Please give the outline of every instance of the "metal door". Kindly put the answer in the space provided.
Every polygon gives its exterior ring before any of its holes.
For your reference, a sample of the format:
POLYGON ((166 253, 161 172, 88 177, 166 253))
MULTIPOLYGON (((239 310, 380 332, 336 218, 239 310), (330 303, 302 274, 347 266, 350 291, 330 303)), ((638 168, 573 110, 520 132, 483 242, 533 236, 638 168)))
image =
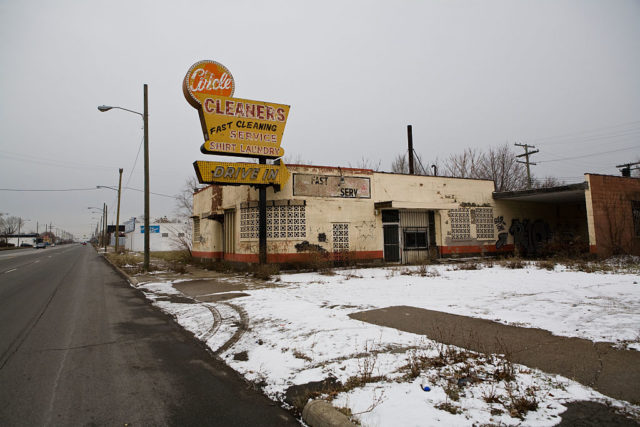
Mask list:
POLYGON ((400 262, 399 233, 399 228, 397 224, 383 226, 384 244, 384 258, 385 262, 400 262))

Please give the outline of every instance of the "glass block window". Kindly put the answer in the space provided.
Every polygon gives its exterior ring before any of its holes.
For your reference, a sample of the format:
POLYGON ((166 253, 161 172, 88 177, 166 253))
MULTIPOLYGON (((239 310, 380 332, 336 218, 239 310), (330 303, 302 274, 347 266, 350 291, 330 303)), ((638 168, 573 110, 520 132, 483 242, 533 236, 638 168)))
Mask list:
POLYGON ((258 233, 259 215, 258 208, 257 207, 253 208, 241 208, 240 213, 240 239, 258 239, 258 233))
POLYGON ((336 252, 349 251, 349 223, 333 223, 333 251, 336 252))
POLYGON ((493 208, 474 208, 475 214, 476 234, 478 239, 495 239, 495 231, 493 216, 493 208))
POLYGON ((461 208, 457 209, 449 210, 448 215, 450 219, 451 229, 451 236, 452 240, 465 240, 470 239, 470 213, 468 208, 461 208))
MULTIPOLYGON (((305 206, 267 206, 267 239, 302 239, 306 238, 306 213, 305 206)), ((240 239, 258 239, 259 225, 259 212, 257 207, 241 208, 240 231, 240 239)))

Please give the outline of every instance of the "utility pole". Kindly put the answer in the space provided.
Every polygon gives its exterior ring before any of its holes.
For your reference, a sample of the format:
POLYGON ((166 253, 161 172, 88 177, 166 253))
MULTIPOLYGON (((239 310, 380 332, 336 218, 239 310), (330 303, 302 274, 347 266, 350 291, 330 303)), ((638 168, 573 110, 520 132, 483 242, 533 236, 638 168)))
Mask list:
POLYGON ((412 175, 414 174, 414 152, 413 148, 412 129, 412 125, 408 125, 407 127, 408 145, 408 160, 409 174, 412 175))
POLYGON ((622 176, 625 177, 631 177, 631 171, 640 169, 640 167, 631 168, 631 166, 640 165, 640 162, 637 162, 633 163, 629 163, 618 165, 616 165, 616 168, 619 168, 622 176))
POLYGON ((515 143, 514 146, 519 146, 524 148, 525 152, 524 154, 518 155, 515 157, 524 157, 527 159, 523 162, 524 161, 515 160, 519 163, 526 164, 528 185, 527 188, 530 189, 532 188, 530 169, 530 165, 536 165, 536 163, 530 162, 529 157, 531 155, 539 152, 539 150, 529 151, 529 148, 535 148, 535 146, 526 144, 521 144, 515 143))
POLYGON ((108 234, 107 232, 108 228, 107 223, 107 207, 106 203, 103 203, 103 214, 104 218, 103 223, 103 243, 105 254, 107 251, 107 243, 108 245, 107 238, 108 234))
POLYGON ((150 194, 149 179, 149 139, 148 116, 148 88, 147 84, 144 84, 143 94, 144 100, 143 118, 144 128, 144 208, 145 213, 144 222, 145 229, 144 236, 144 261, 143 268, 145 272, 149 271, 150 255, 150 228, 149 223, 150 217, 149 194, 150 194))
POLYGON ((118 253, 119 243, 119 221, 120 207, 121 189, 121 185, 123 169, 119 167, 119 176, 118 197, 117 211, 116 226, 116 230, 115 251, 116 255, 118 253))
MULTIPOLYGON (((267 263, 267 253, 268 249, 267 244, 267 210, 266 189, 266 185, 259 185, 258 188, 259 198, 258 211, 259 227, 258 231, 259 243, 259 264, 264 265, 267 263)), ((266 158, 262 157, 259 157, 259 164, 266 164, 266 158)))

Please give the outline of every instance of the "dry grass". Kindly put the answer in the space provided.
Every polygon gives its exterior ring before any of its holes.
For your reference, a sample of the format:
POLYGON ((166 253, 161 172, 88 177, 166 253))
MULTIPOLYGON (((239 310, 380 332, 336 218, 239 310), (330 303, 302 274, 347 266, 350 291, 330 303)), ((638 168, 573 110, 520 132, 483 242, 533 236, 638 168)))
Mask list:
POLYGON ((255 278, 266 281, 271 280, 275 276, 277 276, 280 272, 278 264, 263 264, 261 265, 259 264, 252 267, 252 273, 255 278))
POLYGON ((293 352, 294 357, 298 359, 304 360, 308 362, 312 362, 312 359, 308 356, 300 351, 296 349, 293 352))

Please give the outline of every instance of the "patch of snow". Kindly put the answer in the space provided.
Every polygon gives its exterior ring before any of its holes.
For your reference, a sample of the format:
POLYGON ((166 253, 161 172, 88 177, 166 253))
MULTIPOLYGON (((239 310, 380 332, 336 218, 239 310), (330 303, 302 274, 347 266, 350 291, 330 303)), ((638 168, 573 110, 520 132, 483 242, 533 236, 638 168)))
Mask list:
MULTIPOLYGON (((379 381, 339 394, 333 402, 334 406, 348 407, 363 425, 467 425, 488 423, 511 425, 555 425, 565 408, 563 404, 572 400, 591 400, 602 401, 638 414, 640 409, 625 402, 610 399, 591 389, 568 379, 516 365, 518 393, 533 392, 539 403, 539 409, 527 413, 523 420, 513 417, 503 409, 499 414, 484 398, 491 383, 503 400, 507 398, 506 383, 485 381, 465 387, 459 401, 451 401, 445 392, 448 377, 452 375, 451 366, 424 371, 412 381, 405 378, 403 368, 416 350, 433 356, 439 344, 422 336, 350 319, 348 314, 368 309, 405 305, 492 320, 507 324, 545 329, 557 335, 580 337, 596 341, 607 341, 639 350, 640 292, 636 275, 615 273, 603 274, 576 272, 558 265, 554 271, 542 270, 530 265, 523 269, 485 268, 478 270, 457 270, 445 265, 429 267, 422 278, 418 267, 337 270, 333 277, 315 273, 283 274, 274 287, 245 290, 250 296, 232 300, 249 316, 250 327, 233 346, 220 354, 224 361, 248 380, 261 384, 265 393, 279 401, 289 386, 333 377, 343 382, 371 367, 371 375, 383 377, 379 381), (448 402, 460 408, 460 413, 452 414, 436 407, 448 402), (431 387, 431 392, 422 391, 421 383, 431 387), (247 361, 238 356, 247 353, 247 361)), ((215 352, 234 335, 240 322, 239 314, 227 303, 180 304, 156 300, 155 304, 175 317, 178 322, 205 342, 215 352), (216 329, 212 310, 217 310, 222 320, 216 329)), ((152 300, 155 295, 180 294, 167 282, 140 285, 152 300)), ((491 372, 496 367, 484 359, 474 367, 479 372, 491 372)))

